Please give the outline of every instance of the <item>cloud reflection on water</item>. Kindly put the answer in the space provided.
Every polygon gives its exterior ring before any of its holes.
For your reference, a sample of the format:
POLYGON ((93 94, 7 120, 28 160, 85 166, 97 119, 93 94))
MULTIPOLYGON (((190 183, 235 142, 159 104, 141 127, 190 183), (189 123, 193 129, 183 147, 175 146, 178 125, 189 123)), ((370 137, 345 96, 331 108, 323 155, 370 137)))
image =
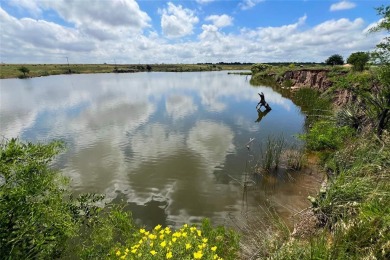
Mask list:
POLYGON ((214 171, 224 169, 227 158, 236 154, 237 147, 241 145, 237 140, 247 139, 246 134, 255 133, 257 128, 252 117, 245 112, 259 102, 257 92, 264 92, 267 102, 281 111, 291 112, 292 102, 266 87, 255 88, 249 87, 244 77, 229 75, 224 72, 205 73, 150 73, 58 76, 25 80, 4 80, 1 85, 0 129, 2 134, 9 138, 19 136, 40 141, 56 138, 65 139, 68 145, 68 150, 64 157, 63 172, 72 178, 72 185, 77 192, 94 192, 107 194, 107 201, 114 200, 118 193, 123 193, 127 200, 143 206, 155 198, 167 202, 166 212, 170 220, 176 222, 192 216, 196 219, 205 216, 211 217, 224 216, 231 205, 237 205, 240 200, 240 187, 218 183, 214 171))

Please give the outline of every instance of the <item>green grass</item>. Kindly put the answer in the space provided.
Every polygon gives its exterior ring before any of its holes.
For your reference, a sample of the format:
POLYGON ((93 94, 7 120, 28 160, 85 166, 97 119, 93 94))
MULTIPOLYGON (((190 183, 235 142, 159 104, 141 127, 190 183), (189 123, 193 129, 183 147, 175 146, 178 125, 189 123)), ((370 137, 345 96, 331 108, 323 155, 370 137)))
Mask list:
MULTIPOLYGON (((112 73, 116 68, 119 70, 127 70, 135 72, 148 70, 146 68, 147 64, 131 64, 127 65, 101 64, 70 64, 68 67, 68 64, 0 64, 0 79, 11 78, 17 78, 24 74, 18 70, 22 66, 26 67, 31 71, 26 75, 29 77, 35 77, 64 74, 69 74, 69 68, 73 74, 105 73, 112 73)), ((204 64, 148 64, 152 67, 151 71, 172 72, 208 71, 221 70, 249 70, 251 65, 217 64, 216 65, 204 64)))

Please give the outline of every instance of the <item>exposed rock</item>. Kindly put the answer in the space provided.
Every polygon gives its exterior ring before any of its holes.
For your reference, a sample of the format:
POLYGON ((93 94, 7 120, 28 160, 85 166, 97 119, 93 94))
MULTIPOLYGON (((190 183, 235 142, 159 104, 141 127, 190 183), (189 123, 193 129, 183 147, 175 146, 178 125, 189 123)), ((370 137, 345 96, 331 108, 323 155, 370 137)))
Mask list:
POLYGON ((332 82, 327 77, 328 70, 301 69, 303 70, 286 71, 284 75, 276 80, 279 84, 283 84, 283 82, 289 82, 291 88, 295 89, 305 87, 316 89, 321 92, 323 92, 332 86, 332 82))

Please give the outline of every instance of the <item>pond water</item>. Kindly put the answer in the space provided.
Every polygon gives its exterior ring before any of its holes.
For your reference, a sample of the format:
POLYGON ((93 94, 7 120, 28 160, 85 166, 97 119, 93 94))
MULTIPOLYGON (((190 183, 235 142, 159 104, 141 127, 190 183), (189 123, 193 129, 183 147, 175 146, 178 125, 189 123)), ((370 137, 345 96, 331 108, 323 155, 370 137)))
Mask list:
POLYGON ((313 193, 316 180, 312 176, 300 173, 285 175, 253 176, 250 169, 260 156, 259 148, 264 144, 269 136, 283 136, 288 144, 299 143, 294 136, 302 132, 305 117, 294 103, 268 87, 250 87, 248 76, 228 75, 226 71, 218 72, 109 74, 63 75, 22 80, 8 79, 0 81, 0 131, 3 138, 18 137, 23 140, 45 142, 55 139, 64 140, 68 149, 58 157, 55 166, 61 169, 63 174, 70 177, 72 190, 76 193, 90 192, 106 194, 105 202, 115 202, 124 201, 139 223, 150 227, 159 224, 178 226, 184 223, 197 223, 206 216, 215 224, 225 224, 228 219, 238 217, 263 207, 273 206, 281 215, 286 217, 307 206, 306 196, 313 193), (255 107, 259 99, 258 92, 263 92, 272 109, 268 114, 258 114, 255 107), (250 179, 254 185, 250 189, 244 189, 242 183, 250 179), (246 145, 251 138, 255 138, 248 149, 246 145))

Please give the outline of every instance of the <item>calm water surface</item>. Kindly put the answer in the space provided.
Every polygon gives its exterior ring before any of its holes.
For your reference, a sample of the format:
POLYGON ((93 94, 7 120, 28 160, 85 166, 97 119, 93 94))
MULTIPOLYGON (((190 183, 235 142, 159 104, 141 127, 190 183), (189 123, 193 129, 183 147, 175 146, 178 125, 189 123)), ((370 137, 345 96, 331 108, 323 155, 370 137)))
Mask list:
POLYGON ((296 174, 286 178, 280 176, 256 177, 246 174, 259 156, 259 149, 269 136, 284 135, 289 143, 297 142, 293 135, 303 132, 304 116, 293 103, 268 87, 251 87, 246 76, 230 75, 225 72, 151 73, 72 75, 64 75, 22 80, 10 79, 0 81, 0 133, 5 138, 18 137, 24 140, 44 142, 55 139, 65 140, 67 151, 59 157, 55 165, 72 180, 71 186, 75 193, 90 192, 106 194, 106 202, 125 201, 139 223, 151 226, 159 224, 178 226, 186 222, 196 223, 206 216, 217 224, 225 224, 227 220, 269 205, 274 206, 285 217, 308 205, 305 199, 313 190, 314 177, 303 174, 296 174), (271 112, 261 118, 255 108, 259 98, 257 93, 262 91, 272 108, 271 112), (241 183, 246 179, 253 179, 256 184, 245 193, 241 183), (249 151, 245 146, 250 138, 255 138, 249 151))

